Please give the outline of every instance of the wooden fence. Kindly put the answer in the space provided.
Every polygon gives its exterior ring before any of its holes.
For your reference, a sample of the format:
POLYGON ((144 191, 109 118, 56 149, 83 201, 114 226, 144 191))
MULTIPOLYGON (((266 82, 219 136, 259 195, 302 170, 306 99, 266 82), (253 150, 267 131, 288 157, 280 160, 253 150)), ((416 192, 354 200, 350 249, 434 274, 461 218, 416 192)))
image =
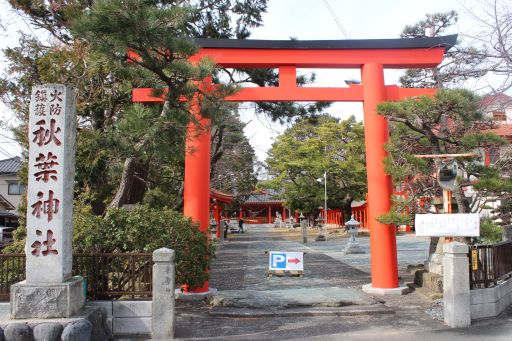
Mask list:
POLYGON ((505 279, 512 276, 512 241, 507 241, 491 245, 482 245, 472 246, 469 253, 470 279, 470 283, 471 289, 482 288, 486 288, 494 286, 501 280, 505 279))
MULTIPOLYGON (((84 277, 87 289, 87 298, 94 300, 100 299, 141 298, 149 298, 152 294, 152 253, 95 253, 93 254, 74 254, 73 259, 73 275, 80 275, 84 277)), ((0 300, 9 301, 10 285, 25 279, 25 254, 0 254, 0 300)))

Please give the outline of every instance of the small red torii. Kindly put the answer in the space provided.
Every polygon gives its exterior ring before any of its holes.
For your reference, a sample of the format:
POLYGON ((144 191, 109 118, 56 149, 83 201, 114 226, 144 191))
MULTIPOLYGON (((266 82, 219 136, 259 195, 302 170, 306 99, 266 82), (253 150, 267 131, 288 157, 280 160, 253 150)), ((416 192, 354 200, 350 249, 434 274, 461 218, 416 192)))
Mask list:
MULTIPOLYGON (((382 289, 398 288, 398 274, 395 229, 391 226, 379 223, 375 218, 389 211, 393 192, 391 178, 384 171, 383 159, 387 156, 384 146, 388 140, 389 131, 386 119, 376 113, 378 103, 389 100, 400 100, 410 97, 435 94, 436 89, 411 88, 400 88, 395 85, 385 85, 383 69, 434 68, 442 62, 445 52, 456 43, 457 35, 429 38, 351 40, 317 40, 311 41, 289 40, 241 40, 219 39, 195 39, 200 48, 198 52, 189 58, 190 62, 196 62, 205 57, 212 59, 219 67, 232 68, 279 68, 279 87, 252 87, 242 88, 235 94, 225 97, 226 101, 238 102, 253 101, 330 101, 363 102, 368 190, 368 223, 370 232, 372 287, 382 289), (296 68, 361 69, 361 84, 347 87, 298 87, 296 81, 296 68)), ((201 127, 208 127, 209 119, 201 118, 199 104, 193 100, 190 112, 200 120, 200 126, 193 124, 188 125, 186 150, 194 150, 194 153, 187 153, 185 161, 184 198, 184 214, 199 222, 201 231, 208 231, 209 222, 210 166, 210 131, 201 127)), ((153 97, 153 88, 133 89, 133 101, 145 103, 163 102, 163 97, 153 97)), ((208 291, 208 282, 198 291, 208 291)))

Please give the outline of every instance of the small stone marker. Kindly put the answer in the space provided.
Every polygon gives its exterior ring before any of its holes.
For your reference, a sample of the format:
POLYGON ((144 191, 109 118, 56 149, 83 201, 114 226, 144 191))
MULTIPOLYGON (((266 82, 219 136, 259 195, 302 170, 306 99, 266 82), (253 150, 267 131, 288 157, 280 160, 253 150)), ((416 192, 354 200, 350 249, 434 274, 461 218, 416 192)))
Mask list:
POLYGON ((75 96, 73 90, 61 84, 46 84, 33 87, 30 106, 29 131, 28 187, 27 198, 27 236, 25 249, 26 257, 26 281, 15 284, 11 290, 11 314, 13 318, 50 317, 68 317, 82 308, 84 303, 82 277, 72 278, 72 240, 73 228, 72 223, 76 128, 75 96))

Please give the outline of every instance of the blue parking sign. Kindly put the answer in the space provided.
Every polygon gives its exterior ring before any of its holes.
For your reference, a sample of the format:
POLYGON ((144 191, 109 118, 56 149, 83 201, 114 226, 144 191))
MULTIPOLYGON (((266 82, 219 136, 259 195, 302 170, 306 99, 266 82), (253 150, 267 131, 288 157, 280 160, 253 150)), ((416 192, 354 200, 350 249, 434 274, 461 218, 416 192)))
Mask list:
POLYGON ((280 252, 270 252, 270 269, 286 269, 286 262, 287 256, 286 258, 286 253, 280 252))

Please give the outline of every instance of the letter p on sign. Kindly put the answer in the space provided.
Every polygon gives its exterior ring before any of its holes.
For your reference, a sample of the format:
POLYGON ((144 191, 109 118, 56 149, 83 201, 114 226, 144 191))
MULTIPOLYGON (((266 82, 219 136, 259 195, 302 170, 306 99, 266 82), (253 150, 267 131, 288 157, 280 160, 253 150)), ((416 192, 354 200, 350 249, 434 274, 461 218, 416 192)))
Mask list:
POLYGON ((286 253, 282 253, 270 252, 270 264, 269 269, 273 270, 278 269, 286 269, 286 253))

